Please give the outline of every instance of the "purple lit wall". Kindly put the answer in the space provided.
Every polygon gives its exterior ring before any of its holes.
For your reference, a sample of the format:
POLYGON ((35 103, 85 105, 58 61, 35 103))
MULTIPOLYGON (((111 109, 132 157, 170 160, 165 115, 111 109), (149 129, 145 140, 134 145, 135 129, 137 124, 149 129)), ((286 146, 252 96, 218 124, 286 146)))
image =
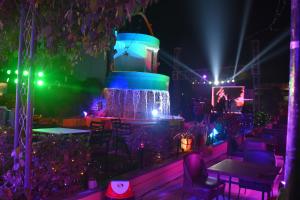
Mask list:
POLYGON ((291 0, 291 32, 290 55, 290 71, 289 94, 288 119, 287 136, 286 154, 285 167, 285 181, 287 184, 287 195, 286 199, 299 199, 299 193, 298 188, 300 184, 300 130, 299 123, 300 125, 299 110, 299 72, 299 61, 300 53, 299 49, 300 43, 299 44, 300 32, 300 16, 299 7, 300 3, 299 0, 291 0))

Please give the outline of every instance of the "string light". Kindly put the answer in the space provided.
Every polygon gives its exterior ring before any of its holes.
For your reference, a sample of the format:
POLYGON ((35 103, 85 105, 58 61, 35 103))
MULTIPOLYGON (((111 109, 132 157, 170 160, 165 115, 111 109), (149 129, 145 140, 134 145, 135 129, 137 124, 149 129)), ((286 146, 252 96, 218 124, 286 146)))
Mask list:
POLYGON ((234 79, 230 80, 226 79, 228 80, 217 81, 219 80, 213 81, 215 82, 209 81, 202 81, 204 82, 198 81, 192 81, 191 84, 193 85, 197 84, 199 85, 201 84, 206 85, 206 84, 213 85, 211 84, 218 85, 228 83, 228 84, 236 82, 235 81, 234 79))
POLYGON ((44 73, 42 72, 38 72, 38 77, 43 77, 44 75, 44 73))
POLYGON ((142 143, 144 142, 140 143, 140 148, 143 149, 144 147, 144 143, 142 143))

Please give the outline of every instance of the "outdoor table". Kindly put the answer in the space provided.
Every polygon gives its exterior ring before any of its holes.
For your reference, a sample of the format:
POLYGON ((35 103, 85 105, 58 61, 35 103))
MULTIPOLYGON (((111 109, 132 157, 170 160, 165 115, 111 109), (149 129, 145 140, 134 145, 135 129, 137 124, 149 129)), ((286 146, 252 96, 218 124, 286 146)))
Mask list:
POLYGON ((67 128, 58 127, 54 128, 42 128, 32 129, 32 130, 35 134, 33 135, 40 137, 41 135, 41 138, 51 136, 63 136, 65 139, 67 135, 68 136, 81 135, 79 136, 85 135, 90 136, 90 130, 80 129, 75 129, 67 128))
POLYGON ((267 146, 271 147, 272 151, 273 149, 274 151, 277 144, 277 142, 275 138, 268 138, 261 136, 257 137, 251 137, 247 138, 247 140, 257 142, 262 142, 266 144, 267 146))
MULTIPOLYGON (((230 159, 226 159, 208 168, 209 171, 217 173, 219 178, 220 175, 224 175, 229 176, 229 192, 228 196, 230 200, 231 190, 231 178, 234 177, 241 179, 242 179, 259 183, 264 183, 268 184, 269 183, 273 183, 280 169, 280 167, 276 167, 264 166, 249 162, 230 159)), ((264 195, 261 197, 264 198, 264 195)))
POLYGON ((58 127, 56 128, 41 128, 33 129, 33 132, 41 134, 58 135, 67 135, 84 134, 89 134, 90 132, 90 130, 81 129, 77 129, 65 128, 58 127))
POLYGON ((247 138, 247 140, 257 142, 263 142, 268 145, 275 145, 276 143, 275 139, 273 138, 268 138, 261 136, 257 137, 251 137, 247 138))

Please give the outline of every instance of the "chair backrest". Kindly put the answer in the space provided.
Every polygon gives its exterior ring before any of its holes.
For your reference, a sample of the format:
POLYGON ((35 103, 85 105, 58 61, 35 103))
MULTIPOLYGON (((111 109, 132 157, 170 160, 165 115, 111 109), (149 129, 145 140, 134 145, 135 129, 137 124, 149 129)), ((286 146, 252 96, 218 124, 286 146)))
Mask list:
POLYGON ((120 129, 121 123, 121 119, 117 118, 119 119, 111 119, 112 129, 114 132, 118 131, 119 127, 120 129))
POLYGON ((104 136, 104 122, 92 121, 91 121, 89 129, 91 130, 89 140, 89 144, 91 145, 98 144, 100 140, 101 141, 104 136))
POLYGON ((268 151, 254 150, 244 151, 244 161, 246 161, 261 165, 271 166, 275 166, 276 165, 276 161, 274 152, 268 151))
POLYGON ((132 133, 132 128, 131 124, 125 123, 121 123, 119 128, 118 129, 118 134, 123 135, 128 135, 132 133))
POLYGON ((206 180, 208 176, 207 170, 203 159, 201 155, 198 153, 194 152, 184 156, 184 163, 183 161, 184 167, 184 184, 191 185, 196 184, 194 183, 200 184, 204 183, 206 180))
POLYGON ((264 141, 259 141, 248 139, 247 139, 244 144, 244 149, 245 151, 254 150, 267 150, 267 146, 266 143, 262 142, 264 141))
POLYGON ((104 129, 104 122, 91 121, 90 125, 90 129, 98 131, 103 131, 104 129))

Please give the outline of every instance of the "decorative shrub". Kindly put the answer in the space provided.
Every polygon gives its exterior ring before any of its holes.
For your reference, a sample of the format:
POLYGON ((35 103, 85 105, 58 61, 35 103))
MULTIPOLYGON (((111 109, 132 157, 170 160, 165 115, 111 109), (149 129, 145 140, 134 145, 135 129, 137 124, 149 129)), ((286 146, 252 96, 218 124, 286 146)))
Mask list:
POLYGON ((254 126, 257 127, 263 127, 268 123, 270 122, 271 118, 272 117, 268 114, 264 112, 256 112, 254 115, 254 126))

